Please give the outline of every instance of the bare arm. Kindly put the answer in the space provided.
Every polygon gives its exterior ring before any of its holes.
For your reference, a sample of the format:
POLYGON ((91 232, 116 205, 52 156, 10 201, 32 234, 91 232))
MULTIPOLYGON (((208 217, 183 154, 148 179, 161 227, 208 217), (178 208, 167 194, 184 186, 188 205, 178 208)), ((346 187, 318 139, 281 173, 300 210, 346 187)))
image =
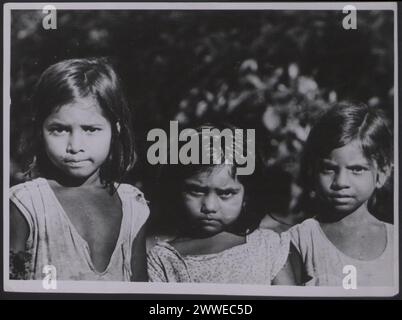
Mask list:
POLYGON ((132 277, 131 281, 144 282, 148 281, 147 267, 146 256, 146 240, 145 236, 146 224, 144 224, 141 228, 133 242, 131 258, 131 263, 132 277))
POLYGON ((29 227, 27 222, 20 211, 18 209, 11 201, 10 204, 10 279, 24 279, 26 276, 26 268, 30 258, 27 252, 25 247, 29 234, 29 227))
POLYGON ((29 235, 29 227, 27 222, 22 214, 14 204, 14 203, 10 202, 10 250, 16 253, 25 251, 25 245, 29 235))
POLYGON ((289 253, 288 258, 284 266, 272 281, 272 285, 301 285, 302 283, 303 266, 301 257, 299 253, 292 243, 290 243, 289 253))

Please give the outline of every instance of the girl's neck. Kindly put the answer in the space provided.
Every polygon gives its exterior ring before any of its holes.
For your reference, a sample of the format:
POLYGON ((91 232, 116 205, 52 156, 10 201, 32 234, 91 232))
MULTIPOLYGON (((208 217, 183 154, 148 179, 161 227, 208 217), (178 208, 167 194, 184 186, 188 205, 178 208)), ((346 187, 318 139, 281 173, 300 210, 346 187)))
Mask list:
POLYGON ((364 225, 378 220, 369 212, 367 206, 366 202, 353 212, 348 214, 343 215, 339 215, 339 213, 331 213, 319 218, 320 222, 327 223, 334 223, 344 225, 348 227, 352 227, 364 225), (332 218, 336 216, 338 218, 332 218))
POLYGON ((81 178, 72 177, 64 174, 57 173, 51 173, 46 176, 46 179, 53 182, 57 186, 68 188, 84 188, 99 187, 103 187, 100 178, 99 174, 99 170, 98 170, 88 177, 81 178))
POLYGON ((246 237, 237 235, 226 231, 223 231, 208 237, 201 238, 189 237, 180 237, 175 239, 170 242, 181 255, 194 255, 215 254, 242 244, 246 243, 246 237))
POLYGON ((222 238, 227 238, 228 236, 232 236, 236 237, 239 236, 235 234, 228 231, 222 231, 220 232, 212 235, 202 234, 196 234, 184 233, 179 236, 174 240, 179 241, 198 240, 210 240, 214 241, 218 240, 222 238))
POLYGON ((366 205, 363 205, 354 212, 344 217, 340 222, 348 226, 355 227, 353 226, 363 225, 376 221, 376 219, 368 210, 366 205))
POLYGON ((209 234, 204 232, 200 232, 197 228, 193 228, 185 229, 186 224, 184 222, 183 227, 185 228, 179 228, 176 233, 180 239, 208 239, 221 236, 225 237, 225 235, 230 234, 236 236, 242 236, 243 234, 242 232, 238 232, 233 226, 233 225, 227 227, 223 230, 215 234, 209 234))

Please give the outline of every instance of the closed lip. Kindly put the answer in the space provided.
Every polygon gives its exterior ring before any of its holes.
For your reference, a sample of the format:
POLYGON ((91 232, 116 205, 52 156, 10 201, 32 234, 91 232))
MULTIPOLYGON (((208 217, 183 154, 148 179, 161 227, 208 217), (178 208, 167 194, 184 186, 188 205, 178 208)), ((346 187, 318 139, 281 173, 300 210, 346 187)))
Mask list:
POLYGON ((65 162, 68 163, 78 163, 86 161, 90 161, 87 159, 80 159, 82 160, 74 159, 66 159, 65 162))
POLYGON ((351 198, 354 196, 348 195, 332 195, 331 198, 338 199, 351 198))
POLYGON ((66 165, 73 167, 79 167, 83 165, 89 161, 90 160, 67 160, 65 161, 66 165))
POLYGON ((201 218, 200 221, 205 222, 217 222, 218 220, 219 219, 209 218, 201 218))
POLYGON ((336 195, 331 197, 332 201, 342 203, 350 201, 350 200, 354 198, 353 197, 349 195, 336 195))

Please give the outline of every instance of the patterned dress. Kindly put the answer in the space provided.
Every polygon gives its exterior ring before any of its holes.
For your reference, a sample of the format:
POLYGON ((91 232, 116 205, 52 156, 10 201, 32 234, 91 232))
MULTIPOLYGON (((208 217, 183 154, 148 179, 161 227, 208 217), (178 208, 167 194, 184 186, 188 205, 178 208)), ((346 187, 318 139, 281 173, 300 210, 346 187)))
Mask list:
POLYGON ((246 236, 246 243, 230 248, 218 253, 198 255, 182 255, 171 245, 167 241, 158 242, 148 253, 148 274, 151 282, 186 282, 234 284, 270 284, 277 274, 283 267, 287 260, 290 240, 287 234, 281 236, 270 230, 258 229, 246 236))

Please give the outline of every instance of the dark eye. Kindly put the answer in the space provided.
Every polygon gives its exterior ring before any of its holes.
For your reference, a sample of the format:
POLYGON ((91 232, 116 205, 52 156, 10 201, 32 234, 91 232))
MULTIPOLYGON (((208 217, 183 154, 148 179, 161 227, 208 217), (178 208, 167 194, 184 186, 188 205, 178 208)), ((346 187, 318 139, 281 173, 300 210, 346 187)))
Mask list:
POLYGON ((68 128, 62 127, 51 127, 49 130, 50 133, 58 135, 68 133, 68 128))
POLYGON ((366 167, 356 166, 355 167, 351 167, 350 170, 351 170, 353 174, 361 174, 368 169, 364 168, 366 167))
POLYGON ((89 133, 93 133, 101 130, 99 129, 101 128, 93 127, 84 127, 86 128, 82 128, 87 132, 89 133))
POLYGON ((207 193, 206 192, 204 189, 195 187, 189 187, 191 188, 186 188, 185 192, 190 195, 195 196, 202 196, 207 193))
POLYGON ((236 194, 237 193, 232 190, 225 190, 218 192, 219 197, 221 197, 223 199, 228 199, 232 197, 232 196, 236 194))
POLYGON ((191 190, 193 191, 189 191, 188 193, 193 196, 203 196, 204 194, 205 193, 201 191, 191 190))
POLYGON ((335 167, 329 165, 325 165, 325 164, 321 166, 320 171, 322 173, 326 174, 330 174, 334 172, 335 172, 335 167))

